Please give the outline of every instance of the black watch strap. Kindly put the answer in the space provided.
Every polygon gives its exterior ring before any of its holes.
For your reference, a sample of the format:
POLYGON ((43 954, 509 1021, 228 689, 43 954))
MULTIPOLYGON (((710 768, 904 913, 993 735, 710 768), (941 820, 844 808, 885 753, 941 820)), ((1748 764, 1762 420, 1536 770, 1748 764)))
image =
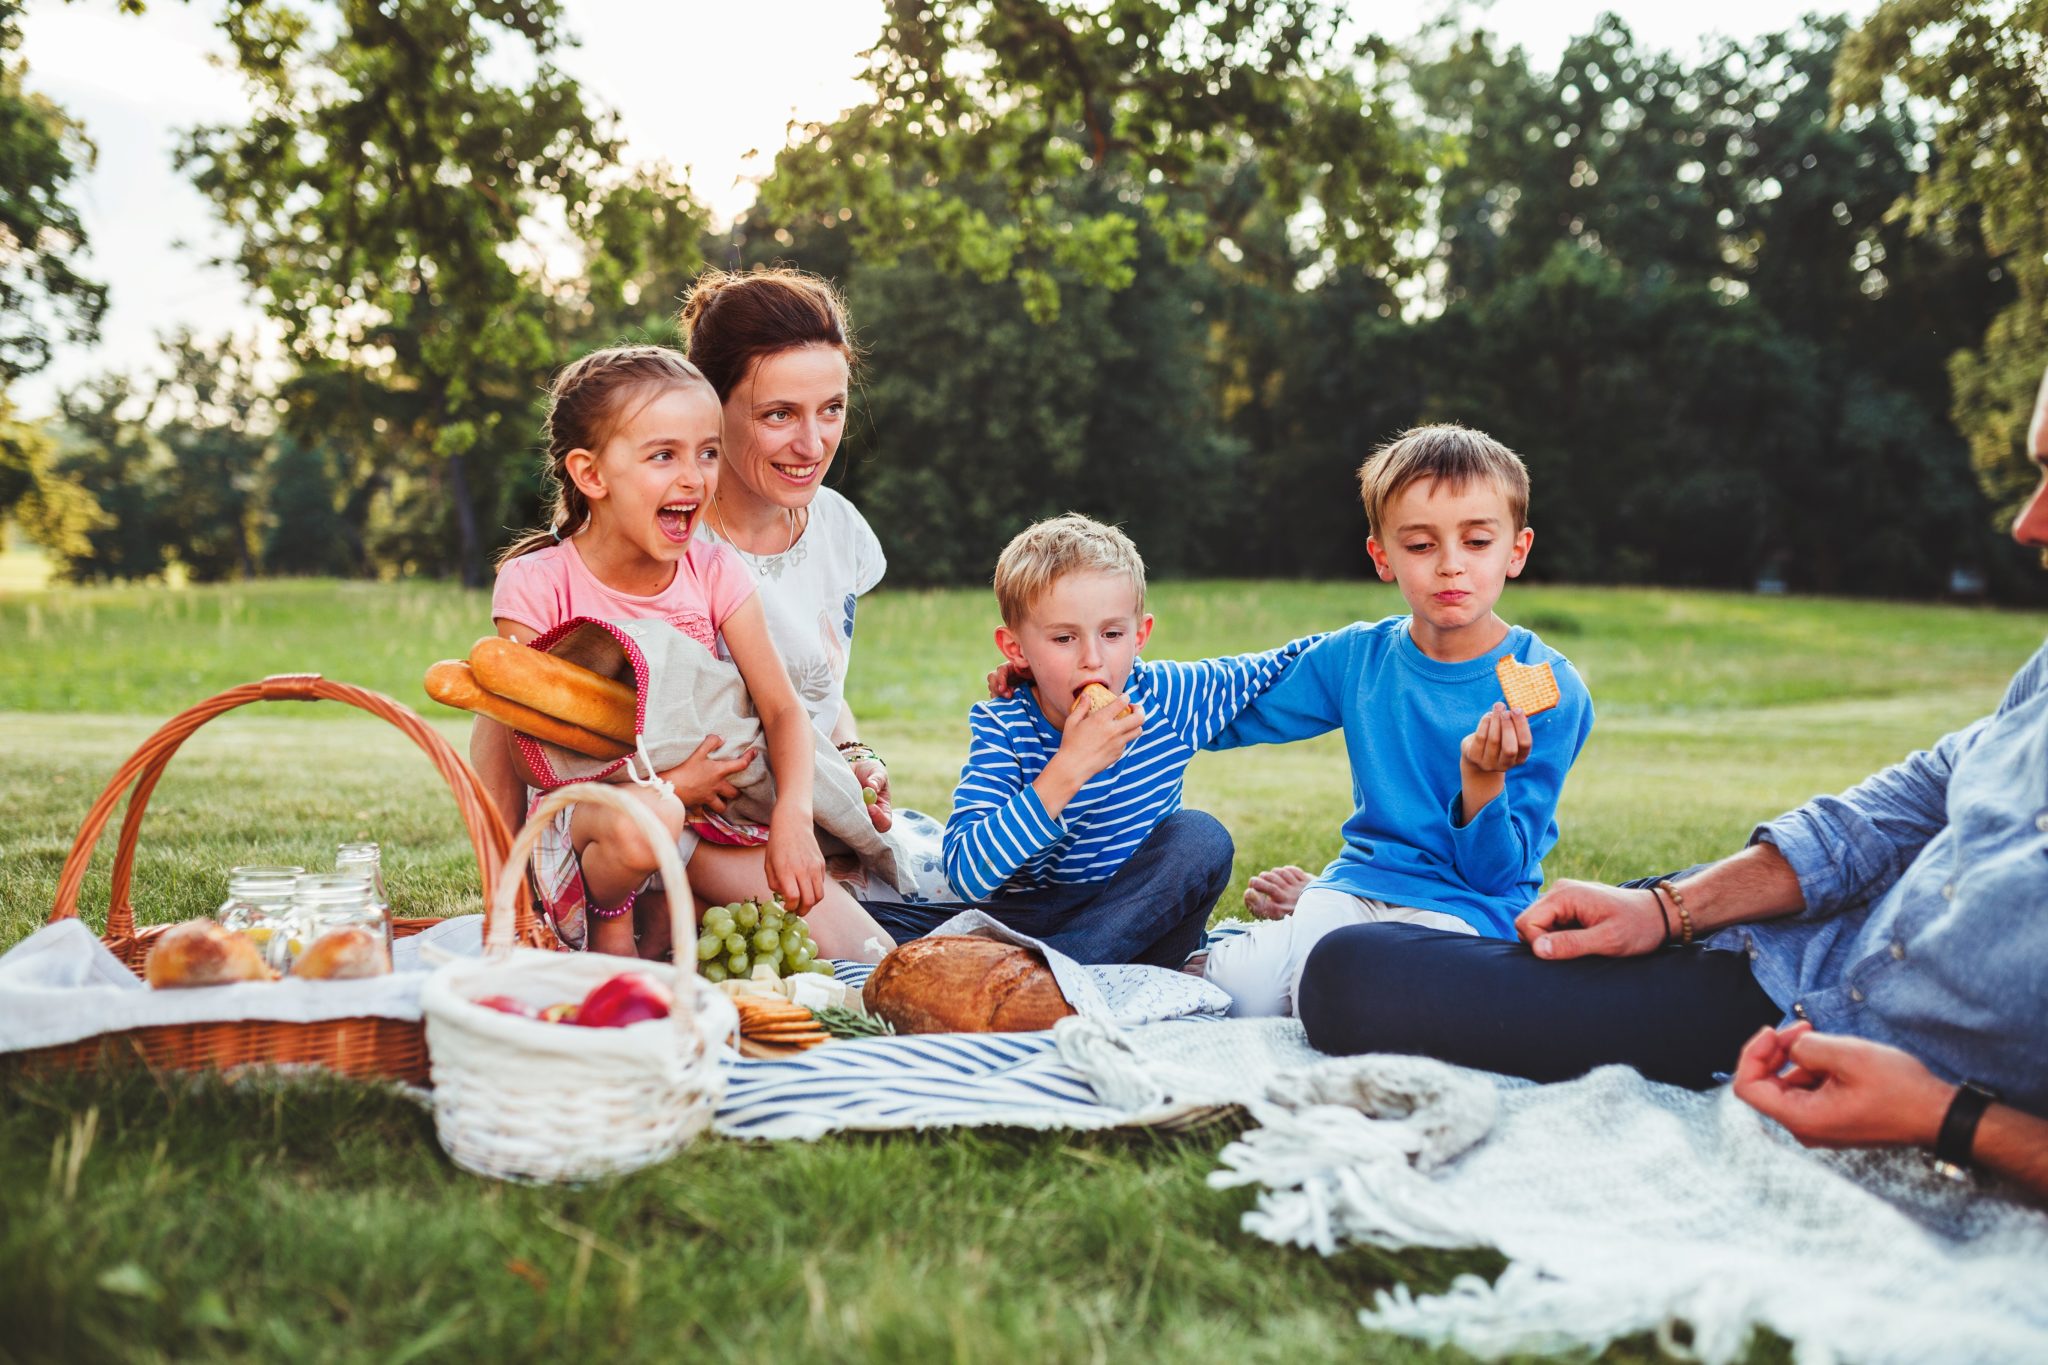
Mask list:
POLYGON ((1934 1149, 1936 1161, 1964 1170, 1971 1169, 1975 1135, 1983 1114, 1997 1098, 1991 1091, 1972 1081, 1965 1080, 1961 1083, 1943 1119, 1934 1149))

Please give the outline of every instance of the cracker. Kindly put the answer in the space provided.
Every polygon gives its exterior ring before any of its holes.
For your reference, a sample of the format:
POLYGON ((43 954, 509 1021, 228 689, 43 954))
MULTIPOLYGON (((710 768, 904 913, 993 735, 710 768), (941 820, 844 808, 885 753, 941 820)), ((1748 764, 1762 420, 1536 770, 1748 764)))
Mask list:
POLYGON ((1553 708, 1561 701, 1561 693, 1551 666, 1548 662, 1527 666, 1507 655, 1497 662, 1496 672, 1504 697, 1509 705, 1528 717, 1553 708))

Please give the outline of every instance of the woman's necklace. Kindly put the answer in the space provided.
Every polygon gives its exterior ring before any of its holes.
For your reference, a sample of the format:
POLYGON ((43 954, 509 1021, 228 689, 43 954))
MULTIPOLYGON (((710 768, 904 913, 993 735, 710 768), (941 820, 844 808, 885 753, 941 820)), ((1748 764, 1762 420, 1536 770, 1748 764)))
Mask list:
POLYGON ((785 508, 789 531, 788 541, 782 550, 764 555, 755 554, 741 546, 733 535, 715 496, 712 500, 712 511, 722 538, 752 566, 757 574, 778 578, 785 568, 802 561, 802 555, 792 559, 792 554, 797 548, 808 519, 808 507, 800 520, 797 509, 785 508))

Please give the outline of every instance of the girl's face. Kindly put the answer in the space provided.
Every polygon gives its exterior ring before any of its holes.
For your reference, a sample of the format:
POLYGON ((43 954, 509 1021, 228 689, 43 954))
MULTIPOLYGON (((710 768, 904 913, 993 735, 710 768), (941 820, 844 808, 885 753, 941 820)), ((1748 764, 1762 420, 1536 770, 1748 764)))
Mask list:
POLYGON ((779 352, 760 359, 734 389, 723 406, 729 443, 729 481, 773 506, 796 509, 808 506, 828 471, 844 432, 849 374, 846 357, 835 347, 816 344, 779 352))
POLYGON ((672 563, 683 558, 705 507, 716 489, 721 450, 721 410, 708 386, 694 384, 665 390, 632 408, 597 452, 576 449, 567 457, 568 472, 591 503, 592 531, 607 551, 639 564, 672 563))

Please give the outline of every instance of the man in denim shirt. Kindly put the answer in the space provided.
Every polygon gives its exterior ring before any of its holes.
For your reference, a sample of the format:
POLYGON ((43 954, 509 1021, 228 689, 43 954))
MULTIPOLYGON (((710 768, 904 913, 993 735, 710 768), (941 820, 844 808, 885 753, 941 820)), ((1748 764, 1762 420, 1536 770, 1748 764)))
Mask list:
MULTIPOLYGON (((1737 1094, 1812 1146, 1927 1145, 1949 1162, 1982 1166, 2048 1193, 2048 1110, 2048 645, 2018 672, 1997 711, 1838 796, 1819 798, 1755 830, 1745 851, 1710 866, 1633 888, 1564 881, 1519 916, 1520 944, 1489 943, 1399 924, 1357 926, 1329 936, 1310 958, 1300 986, 1300 1015, 1315 1046, 1329 1052, 1408 1051, 1541 1080, 1564 1079, 1605 1063, 1631 1064, 1652 1078, 1703 1087, 1733 1069, 1737 1094)), ((2020 543, 2048 549, 2048 379, 2045 375, 2028 437, 2043 483, 2013 527, 2020 543)))

